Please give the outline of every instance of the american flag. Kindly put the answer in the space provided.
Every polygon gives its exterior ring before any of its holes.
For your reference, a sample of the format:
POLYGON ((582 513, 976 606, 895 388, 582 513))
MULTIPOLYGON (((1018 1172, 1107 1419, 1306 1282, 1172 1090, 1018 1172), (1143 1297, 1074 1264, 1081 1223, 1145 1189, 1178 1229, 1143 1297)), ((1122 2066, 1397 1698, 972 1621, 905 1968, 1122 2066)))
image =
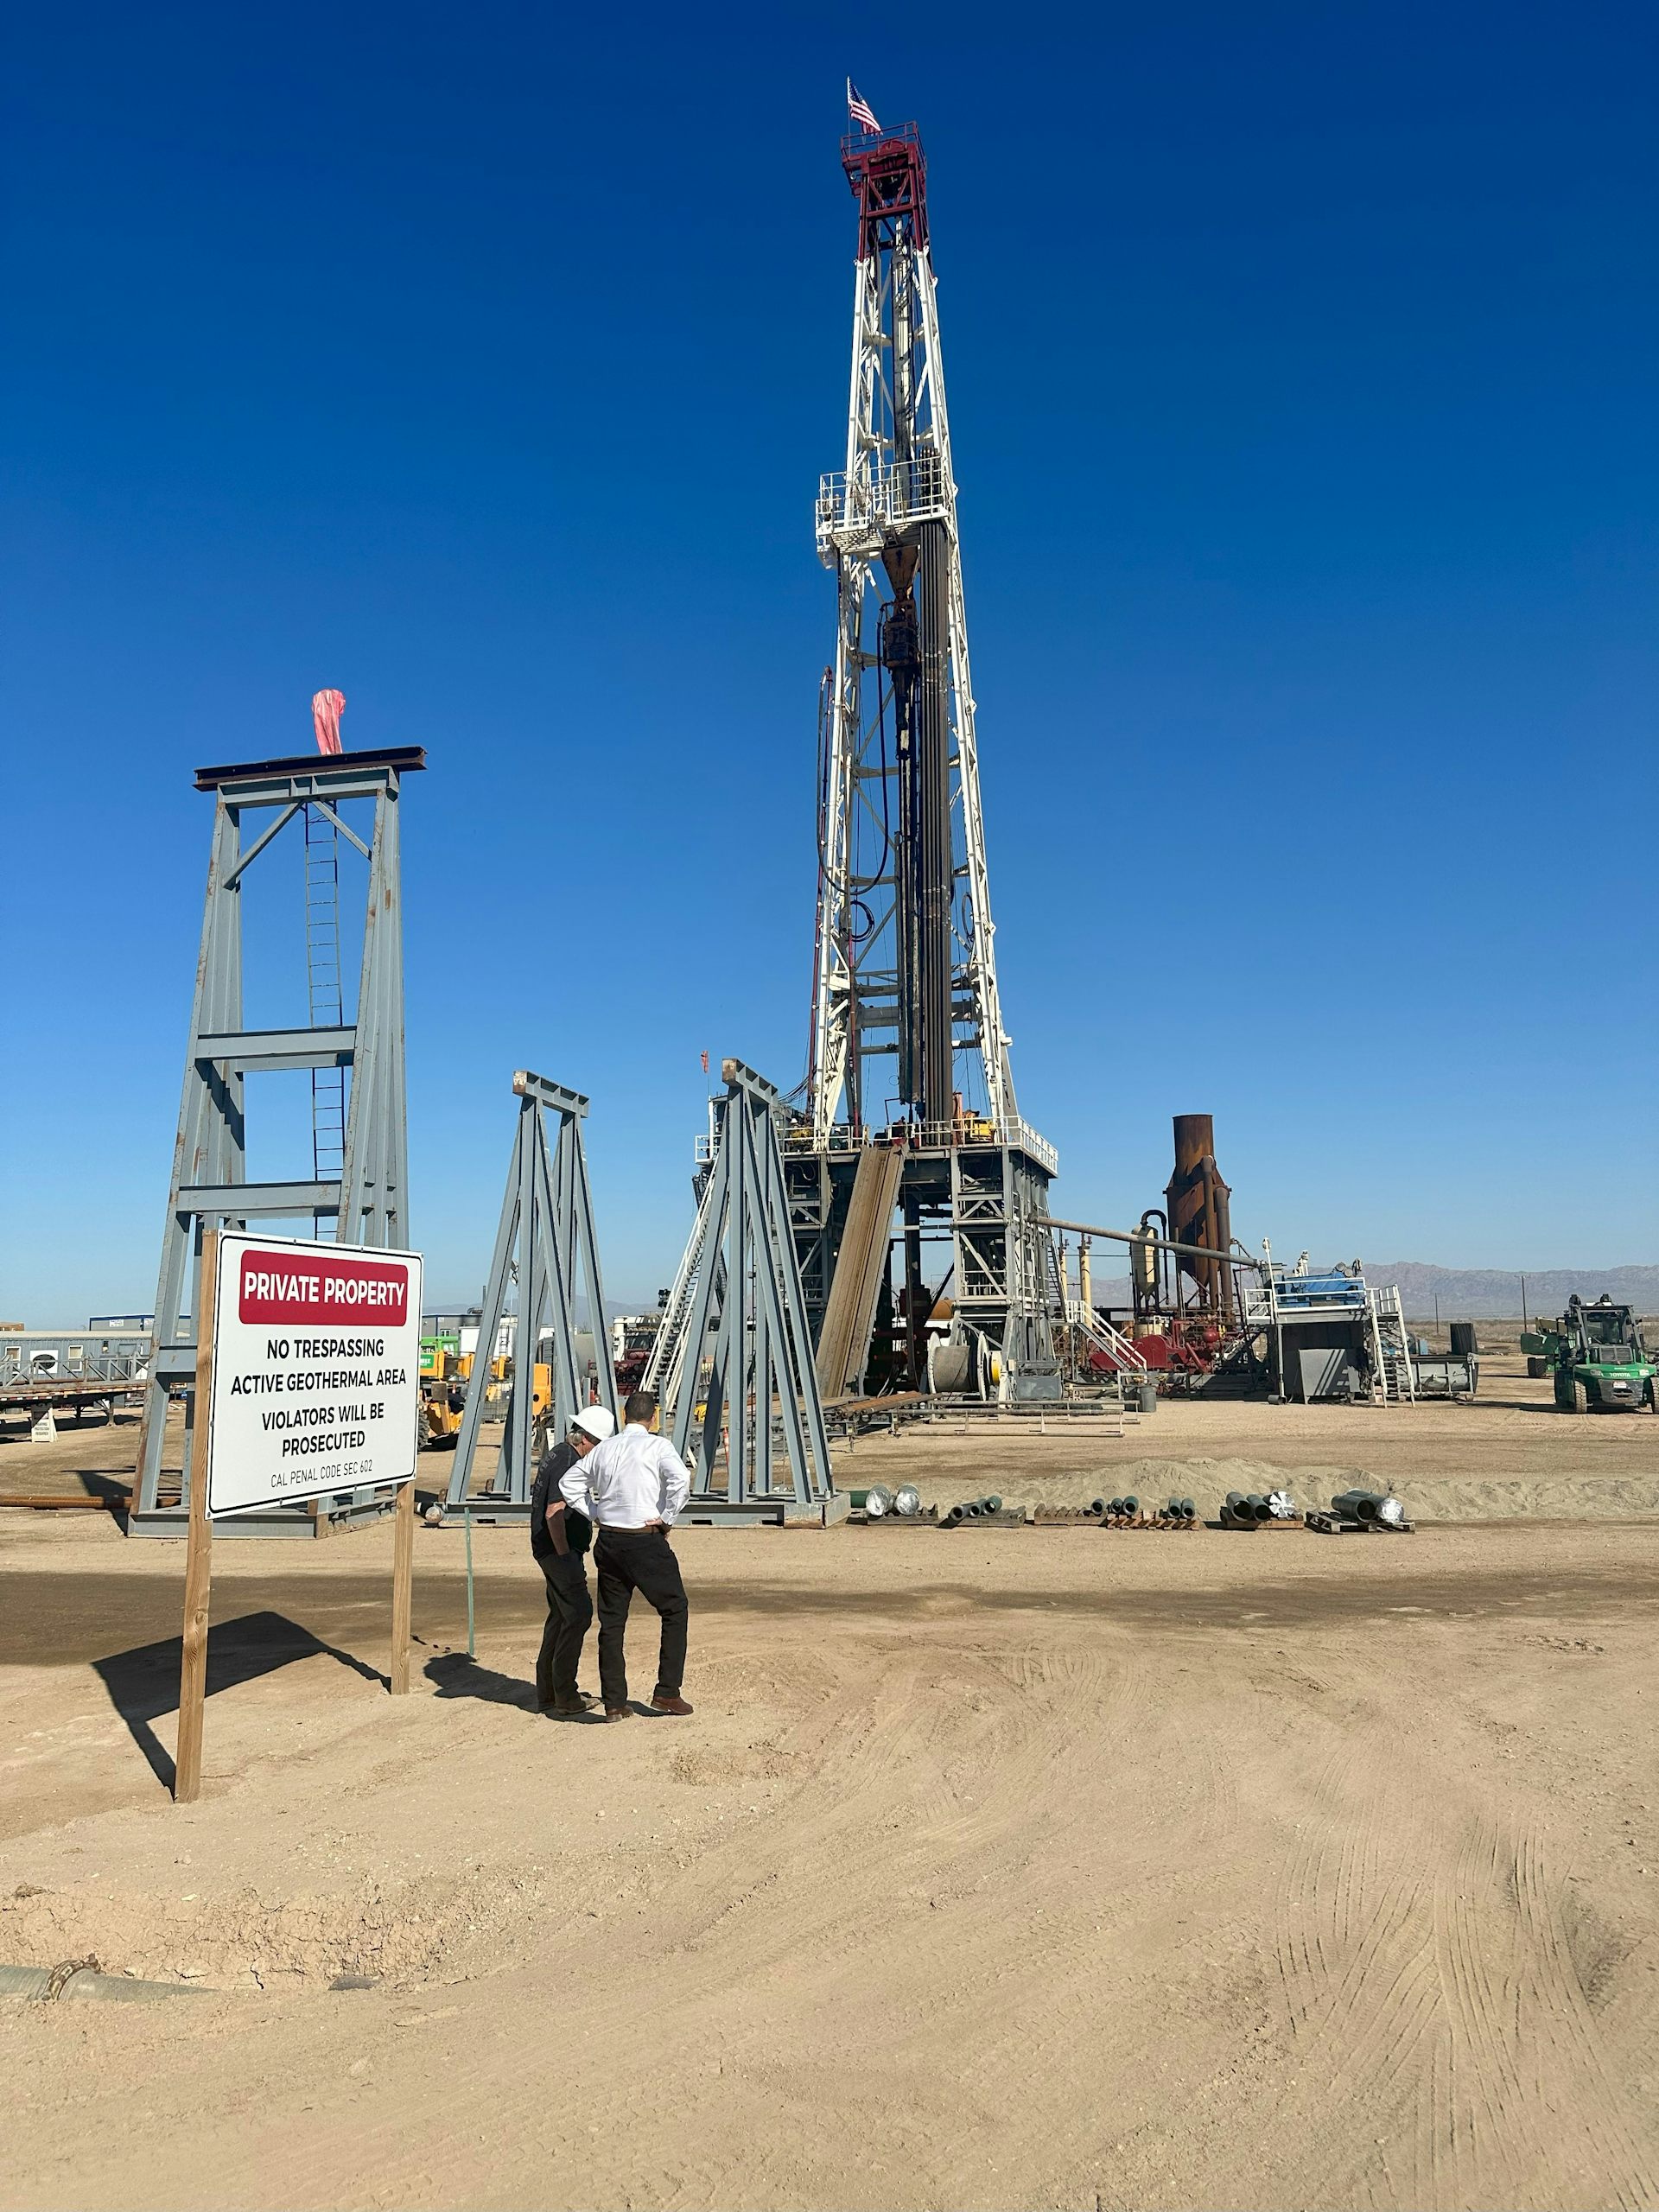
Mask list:
POLYGON ((879 135, 880 127, 870 106, 856 92, 849 77, 847 83, 847 95, 849 118, 868 132, 879 135))

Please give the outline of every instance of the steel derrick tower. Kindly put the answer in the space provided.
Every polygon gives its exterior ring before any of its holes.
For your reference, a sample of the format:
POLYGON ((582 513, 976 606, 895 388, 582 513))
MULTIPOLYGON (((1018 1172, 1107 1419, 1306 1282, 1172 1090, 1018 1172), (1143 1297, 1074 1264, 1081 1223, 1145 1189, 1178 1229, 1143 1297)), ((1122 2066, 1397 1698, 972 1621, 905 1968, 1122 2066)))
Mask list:
POLYGON ((824 1143, 838 1120, 861 1126, 896 1098, 921 1123, 949 1123, 954 1090, 971 1091, 995 1122, 1017 1111, 996 982, 948 417, 927 225, 925 159, 914 124, 892 134, 849 136, 842 156, 859 209, 846 468, 822 479, 817 516, 817 550, 838 579, 837 656, 826 692, 821 883, 810 1089, 816 1139, 824 1143), (980 1081, 957 1082, 958 1050, 978 1062, 980 1081))
POLYGON ((1019 1118, 996 974, 950 441, 919 132, 912 125, 855 130, 842 142, 842 163, 858 208, 846 467, 822 479, 816 512, 817 549, 837 583, 837 649, 820 699, 819 891, 808 1074, 804 1113, 787 1137, 793 1223, 826 1393, 856 1385, 868 1357, 880 1370, 884 1334, 895 1348, 886 1376, 925 1381, 925 1325, 936 1293, 949 1287, 959 1343, 981 1340, 1001 1351, 1005 1377, 1052 1370, 1052 1261, 1044 1228, 1054 1152, 1019 1118), (894 1207, 903 1213, 902 1289, 882 1318, 882 1287, 894 1207), (899 1167, 859 1164, 872 1151, 899 1154, 899 1167), (868 1289, 854 1297, 848 1264, 868 1289))

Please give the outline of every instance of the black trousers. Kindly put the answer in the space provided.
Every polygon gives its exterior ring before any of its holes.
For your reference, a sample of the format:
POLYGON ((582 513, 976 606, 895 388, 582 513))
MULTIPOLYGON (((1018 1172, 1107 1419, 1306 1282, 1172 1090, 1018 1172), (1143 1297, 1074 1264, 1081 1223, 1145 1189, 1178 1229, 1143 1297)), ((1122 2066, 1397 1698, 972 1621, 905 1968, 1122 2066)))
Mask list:
POLYGON ((537 1554, 547 1585, 548 1617, 537 1662, 536 1684, 537 1700, 543 1705, 574 1700, 577 1693, 577 1671, 582 1644, 594 1613, 587 1585, 583 1554, 574 1550, 563 1555, 552 1553, 537 1554))
POLYGON ((632 1595, 636 1589, 659 1614, 662 1623, 657 1691, 672 1696, 682 1689, 686 1654, 689 1605, 677 1560, 665 1531, 600 1529, 594 1546, 599 1615, 599 1662, 602 1697, 606 1708, 617 1711, 628 1702, 623 1638, 632 1595))

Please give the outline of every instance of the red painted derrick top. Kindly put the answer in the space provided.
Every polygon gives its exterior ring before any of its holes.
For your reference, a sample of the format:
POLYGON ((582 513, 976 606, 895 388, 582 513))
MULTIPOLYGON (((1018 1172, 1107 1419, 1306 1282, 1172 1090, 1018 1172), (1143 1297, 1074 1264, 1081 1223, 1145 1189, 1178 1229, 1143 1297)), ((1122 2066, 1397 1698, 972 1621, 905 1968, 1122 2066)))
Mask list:
POLYGON ((860 206, 859 259, 863 259, 893 244, 903 224, 908 220, 917 251, 927 249, 925 163, 917 124, 911 123, 876 136, 863 132, 849 135, 842 140, 842 163, 852 191, 860 206))

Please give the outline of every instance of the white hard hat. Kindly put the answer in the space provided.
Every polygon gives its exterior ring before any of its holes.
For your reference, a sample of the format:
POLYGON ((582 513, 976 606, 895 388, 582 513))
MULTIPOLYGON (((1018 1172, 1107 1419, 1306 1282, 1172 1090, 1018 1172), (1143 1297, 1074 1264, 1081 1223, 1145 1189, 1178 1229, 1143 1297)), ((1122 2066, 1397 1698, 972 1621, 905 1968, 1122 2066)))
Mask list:
POLYGON ((614 1416, 602 1406, 594 1405, 584 1408, 574 1416, 573 1425, 597 1441, 606 1440, 614 1435, 616 1425, 614 1416))

